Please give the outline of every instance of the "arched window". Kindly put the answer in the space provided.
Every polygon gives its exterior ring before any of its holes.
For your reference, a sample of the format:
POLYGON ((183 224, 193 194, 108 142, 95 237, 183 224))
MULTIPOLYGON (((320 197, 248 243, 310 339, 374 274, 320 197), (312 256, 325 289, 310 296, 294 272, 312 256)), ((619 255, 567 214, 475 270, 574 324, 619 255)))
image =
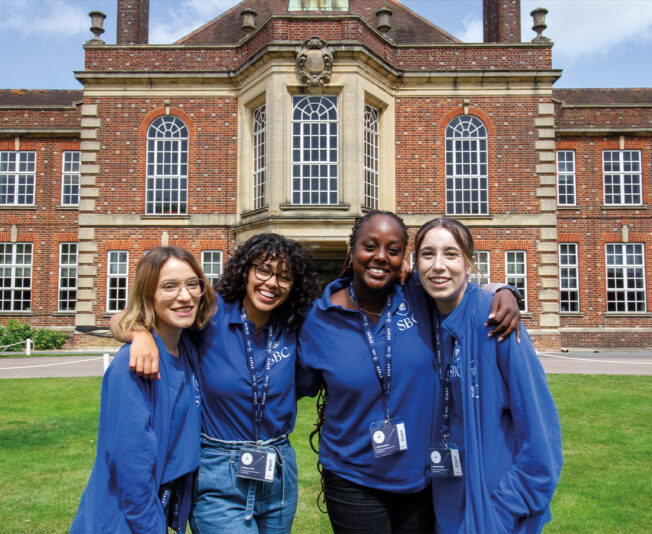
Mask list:
POLYGON ((147 143, 146 214, 184 214, 188 213, 187 202, 188 174, 188 129, 182 120, 173 116, 162 116, 155 119, 148 128, 147 143))
POLYGON ((364 206, 370 209, 378 209, 379 193, 379 110, 367 104, 366 103, 364 115, 364 171, 365 175, 364 192, 364 206))
POLYGON ((487 133, 485 125, 476 117, 469 115, 461 115, 453 119, 446 128, 446 212, 451 215, 474 214, 488 214, 488 166, 487 133))
POLYGON ((292 204, 338 204, 338 127, 337 96, 294 96, 293 100, 292 169, 292 204))
POLYGON ((266 199, 266 106, 264 104, 253 110, 253 205, 254 209, 262 208, 265 205, 266 199))

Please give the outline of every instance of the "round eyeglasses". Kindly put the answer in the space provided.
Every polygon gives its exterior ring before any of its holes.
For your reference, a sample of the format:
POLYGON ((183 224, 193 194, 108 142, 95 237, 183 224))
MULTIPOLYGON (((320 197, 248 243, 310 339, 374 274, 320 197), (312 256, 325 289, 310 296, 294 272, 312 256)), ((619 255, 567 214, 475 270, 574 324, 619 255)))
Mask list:
POLYGON ((157 288, 163 295, 167 299, 174 299, 180 294, 181 289, 185 287, 189 294, 194 297, 198 297, 202 296, 205 290, 205 283, 203 279, 197 278, 191 278, 184 283, 176 280, 165 281, 162 285, 157 288))
POLYGON ((265 281, 269 280, 272 276, 276 276, 277 282, 279 286, 283 288, 287 288, 291 287, 294 281, 293 276, 287 272, 283 272, 279 273, 275 272, 269 267, 263 264, 257 264, 253 263, 254 271, 257 278, 261 281, 265 281))

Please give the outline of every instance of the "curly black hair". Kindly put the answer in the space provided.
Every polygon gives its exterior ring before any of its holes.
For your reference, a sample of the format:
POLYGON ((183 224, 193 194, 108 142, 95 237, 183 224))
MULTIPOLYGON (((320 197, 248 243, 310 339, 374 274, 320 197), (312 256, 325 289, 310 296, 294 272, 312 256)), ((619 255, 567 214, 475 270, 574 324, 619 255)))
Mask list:
POLYGON ((318 295, 319 289, 313 265, 311 253, 298 242, 274 233, 262 233, 250 238, 236 249, 235 254, 227 260, 223 274, 216 284, 215 290, 227 301, 231 302, 243 299, 246 291, 249 270, 253 263, 258 263, 270 260, 282 260, 292 272, 294 280, 290 293, 287 299, 274 313, 275 318, 282 321, 292 330, 297 330, 305 319, 313 301, 318 295))
POLYGON ((399 216, 392 212, 388 211, 375 210, 367 213, 363 216, 356 219, 349 237, 349 245, 347 254, 340 276, 341 278, 348 277, 352 277, 353 273, 352 268, 352 254, 359 235, 360 230, 367 221, 376 216, 386 216, 395 220, 401 228, 404 240, 404 246, 407 247, 408 241, 408 230, 403 220, 399 216))

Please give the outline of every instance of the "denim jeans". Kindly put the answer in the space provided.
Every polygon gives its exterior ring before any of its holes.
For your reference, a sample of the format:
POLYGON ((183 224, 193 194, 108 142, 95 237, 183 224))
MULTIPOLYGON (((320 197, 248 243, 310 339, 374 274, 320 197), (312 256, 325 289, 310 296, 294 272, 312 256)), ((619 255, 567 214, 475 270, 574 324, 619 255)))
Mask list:
POLYGON ((298 500, 298 487, 296 459, 294 450, 285 436, 265 443, 262 448, 277 453, 274 482, 266 482, 236 477, 239 450, 244 446, 251 446, 252 442, 227 442, 202 436, 202 445, 199 471, 195 481, 193 495, 193 508, 190 520, 191 527, 194 534, 289 534, 295 514, 298 500))
POLYGON ((435 529, 434 513, 430 486, 416 493, 400 494, 378 490, 353 483, 338 476, 331 472, 324 470, 325 498, 331 525, 335 534, 433 534, 435 529))

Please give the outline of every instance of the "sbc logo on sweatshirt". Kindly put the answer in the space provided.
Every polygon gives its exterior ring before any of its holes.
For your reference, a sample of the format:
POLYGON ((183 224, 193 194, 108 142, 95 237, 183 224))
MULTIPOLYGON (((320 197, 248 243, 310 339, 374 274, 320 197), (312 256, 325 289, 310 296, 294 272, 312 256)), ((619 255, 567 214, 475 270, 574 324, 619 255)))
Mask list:
POLYGON ((287 346, 279 347, 280 343, 277 339, 273 344, 272 348, 271 359, 271 364, 272 366, 289 358, 290 358, 293 354, 287 346))
POLYGON ((401 331, 405 331, 413 327, 418 322, 410 308, 409 304, 403 300, 400 304, 395 313, 397 317, 396 324, 400 332, 401 331))

